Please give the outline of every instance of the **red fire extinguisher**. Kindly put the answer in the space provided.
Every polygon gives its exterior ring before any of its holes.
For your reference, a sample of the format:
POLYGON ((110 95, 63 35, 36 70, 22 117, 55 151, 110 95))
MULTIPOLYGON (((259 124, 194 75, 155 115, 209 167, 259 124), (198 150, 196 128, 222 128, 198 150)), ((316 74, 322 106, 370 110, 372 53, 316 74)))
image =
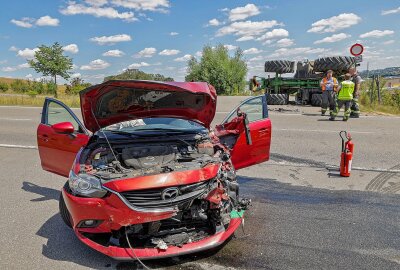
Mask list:
POLYGON ((350 175, 352 165, 352 161, 354 148, 354 143, 352 142, 352 138, 350 134, 349 134, 345 131, 341 131, 339 134, 342 140, 342 150, 341 154, 340 171, 340 175, 344 177, 349 177, 350 175), (344 140, 347 139, 347 141, 344 140), (344 133, 344 138, 343 136, 344 133))

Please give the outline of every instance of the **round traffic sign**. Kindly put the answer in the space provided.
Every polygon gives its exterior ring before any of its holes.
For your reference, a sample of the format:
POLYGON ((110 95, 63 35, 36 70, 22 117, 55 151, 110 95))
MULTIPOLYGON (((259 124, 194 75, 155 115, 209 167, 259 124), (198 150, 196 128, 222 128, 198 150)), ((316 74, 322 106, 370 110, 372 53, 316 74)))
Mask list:
POLYGON ((350 53, 354 56, 358 56, 362 54, 364 50, 364 48, 361 44, 357 43, 353 45, 352 45, 350 49, 350 53))

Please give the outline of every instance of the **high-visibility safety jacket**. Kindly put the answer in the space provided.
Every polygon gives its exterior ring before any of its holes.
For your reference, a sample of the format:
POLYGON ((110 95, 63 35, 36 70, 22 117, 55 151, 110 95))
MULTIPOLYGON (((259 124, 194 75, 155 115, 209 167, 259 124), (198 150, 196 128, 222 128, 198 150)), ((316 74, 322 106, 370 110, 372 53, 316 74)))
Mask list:
POLYGON ((338 100, 352 100, 353 98, 353 94, 355 86, 355 84, 350 80, 346 80, 341 83, 341 87, 337 96, 338 100))
MULTIPOLYGON (((328 83, 328 79, 325 77, 322 79, 321 86, 322 91, 325 91, 326 89, 326 84, 328 83)), ((338 82, 336 78, 332 77, 333 85, 334 83, 333 90, 336 91, 338 84, 338 82)))

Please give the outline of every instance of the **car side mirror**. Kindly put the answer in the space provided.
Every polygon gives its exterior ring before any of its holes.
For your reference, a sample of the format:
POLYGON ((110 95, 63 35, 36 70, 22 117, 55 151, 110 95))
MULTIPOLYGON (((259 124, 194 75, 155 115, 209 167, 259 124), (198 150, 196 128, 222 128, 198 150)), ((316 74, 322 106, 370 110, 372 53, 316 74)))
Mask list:
POLYGON ((73 124, 70 122, 59 122, 61 123, 57 123, 51 126, 54 130, 56 133, 67 134, 73 134, 75 130, 73 124))

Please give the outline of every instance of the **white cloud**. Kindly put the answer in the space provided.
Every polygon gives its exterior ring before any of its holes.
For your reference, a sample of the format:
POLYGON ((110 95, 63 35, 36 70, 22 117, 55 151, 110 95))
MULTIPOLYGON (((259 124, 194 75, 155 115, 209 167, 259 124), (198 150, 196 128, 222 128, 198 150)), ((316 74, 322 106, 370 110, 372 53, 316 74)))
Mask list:
POLYGON ((4 72, 12 72, 23 69, 28 68, 30 68, 30 65, 28 63, 25 63, 18 65, 14 67, 6 66, 8 67, 3 67, 1 70, 4 72))
POLYGON ((20 50, 16 47, 15 46, 11 46, 9 49, 9 51, 17 51, 20 50))
POLYGON ((287 37, 289 36, 289 32, 286 30, 282 28, 277 28, 279 29, 274 29, 271 31, 267 32, 256 40, 265 40, 277 38, 282 38, 287 37))
POLYGON ((93 6, 102 6, 108 3, 108 0, 85 0, 86 3, 93 6))
POLYGON ((81 73, 73 73, 71 76, 71 78, 75 78, 82 77, 81 73))
POLYGON ((15 67, 3 67, 1 70, 4 72, 13 72, 17 70, 17 68, 15 67))
POLYGON ((343 33, 338 33, 340 34, 333 34, 332 36, 326 37, 320 40, 315 41, 314 44, 327 43, 332 43, 340 41, 345 39, 351 37, 351 35, 343 33))
POLYGON ((65 51, 70 53, 75 54, 79 52, 79 49, 77 45, 75 44, 71 44, 67 45, 61 48, 65 51))
POLYGON ((384 42, 381 44, 388 45, 395 43, 395 40, 389 40, 384 42))
POLYGON ((150 66, 151 65, 145 62, 141 62, 139 63, 134 63, 128 66, 129 69, 137 69, 137 68, 150 66))
POLYGON ((22 57, 23 58, 30 59, 34 58, 35 52, 39 50, 38 48, 30 49, 31 48, 26 48, 22 50, 18 50, 17 55, 18 56, 22 57))
POLYGON ((255 57, 254 57, 248 60, 250 62, 254 62, 263 60, 264 58, 264 57, 260 55, 255 57))
POLYGON ((113 19, 121 19, 127 21, 134 21, 138 19, 134 17, 134 12, 121 12, 121 13, 112 7, 105 7, 97 5, 91 5, 79 4, 73 1, 69 1, 67 7, 60 9, 60 13, 64 15, 75 15, 82 14, 91 15, 97 17, 103 17, 113 19))
POLYGON ((24 63, 19 65, 16 67, 19 69, 31 68, 30 67, 29 63, 24 63))
POLYGON ((313 23, 311 26, 313 26, 306 32, 319 33, 335 32, 341 29, 347 28, 357 24, 361 21, 361 17, 353 13, 343 13, 336 16, 334 16, 326 19, 322 19, 318 21, 313 23))
POLYGON ((180 34, 177 32, 170 32, 169 35, 171 36, 175 36, 180 34))
POLYGON ((0 60, 0 65, 2 65, 8 62, 8 60, 0 60))
POLYGON ((79 68, 82 70, 99 70, 104 69, 110 66, 111 65, 107 62, 101 59, 97 59, 92 61, 87 65, 83 65, 79 68))
POLYGON ((257 54, 262 52, 263 51, 256 48, 252 47, 254 48, 250 48, 243 51, 243 54, 257 54))
POLYGON ((400 13, 400 7, 397 8, 389 10, 382 11, 381 14, 382 15, 386 15, 400 13))
POLYGON ((110 50, 106 52, 105 51, 102 55, 104 56, 111 57, 121 57, 126 54, 122 51, 117 49, 114 50, 110 50))
POLYGON ((227 44, 223 46, 229 51, 234 50, 238 47, 230 44, 227 44))
POLYGON ((217 26, 221 25, 221 22, 219 21, 215 18, 210 20, 209 21, 207 25, 208 26, 217 26))
POLYGON ((34 78, 33 77, 33 75, 31 74, 29 74, 25 76, 25 78, 30 79, 34 78))
POLYGON ((112 45, 119 42, 124 42, 131 41, 132 39, 130 35, 124 34, 118 34, 120 35, 106 36, 96 37, 90 38, 90 42, 91 41, 98 43, 100 45, 112 45))
POLYGON ((130 9, 139 10, 151 11, 166 12, 170 5, 168 0, 111 0, 112 4, 126 8, 130 9))
POLYGON ((275 50, 275 52, 269 56, 272 57, 277 57, 286 56, 304 54, 302 55, 311 54, 315 54, 327 52, 329 51, 329 49, 319 48, 301 47, 297 47, 299 48, 282 48, 275 50))
POLYGON ((252 40, 256 39, 252 36, 243 36, 239 38, 235 41, 239 42, 252 40))
POLYGON ((276 43, 277 46, 280 47, 289 47, 293 45, 294 45, 294 43, 293 39, 285 38, 278 40, 276 43))
POLYGON ((153 56, 157 51, 155 48, 151 47, 147 48, 145 48, 137 53, 137 54, 134 55, 135 58, 149 58, 153 56))
POLYGON ((49 17, 51 16, 46 15, 39 18, 35 23, 36 25, 41 26, 58 26, 60 21, 58 20, 60 19, 49 17))
POLYGON ((230 21, 234 21, 243 20, 249 17, 254 16, 260 14, 258 7, 253 4, 247 4, 246 6, 234 8, 235 9, 230 10, 229 15, 229 19, 230 21))
POLYGON ((179 62, 185 62, 191 59, 192 56, 189 54, 187 54, 183 56, 178 58, 174 59, 174 61, 179 62))
POLYGON ((53 18, 47 15, 45 16, 43 16, 38 19, 37 20, 33 18, 25 17, 19 20, 13 19, 10 22, 20 27, 27 28, 31 28, 35 25, 34 24, 38 26, 57 26, 59 25, 59 21, 57 18, 53 18))
POLYGON ((175 55, 180 53, 180 51, 175 49, 165 49, 159 53, 159 55, 163 55, 166 56, 175 55))
POLYGON ((33 25, 34 19, 26 17, 25 17, 20 20, 12 19, 10 22, 20 27, 26 28, 30 28, 34 26, 33 25))
POLYGON ((218 30, 216 35, 219 36, 223 36, 231 34, 238 36, 256 36, 260 35, 266 30, 275 26, 282 25, 282 23, 278 23, 275 19, 270 21, 246 21, 234 22, 229 25, 223 27, 218 30))
POLYGON ((371 38, 369 37, 377 38, 385 36, 394 34, 394 31, 390 30, 382 30, 384 31, 378 30, 374 30, 360 35, 360 38, 371 38))
POLYGON ((198 51, 194 54, 198 57, 202 57, 203 54, 202 51, 198 51))

